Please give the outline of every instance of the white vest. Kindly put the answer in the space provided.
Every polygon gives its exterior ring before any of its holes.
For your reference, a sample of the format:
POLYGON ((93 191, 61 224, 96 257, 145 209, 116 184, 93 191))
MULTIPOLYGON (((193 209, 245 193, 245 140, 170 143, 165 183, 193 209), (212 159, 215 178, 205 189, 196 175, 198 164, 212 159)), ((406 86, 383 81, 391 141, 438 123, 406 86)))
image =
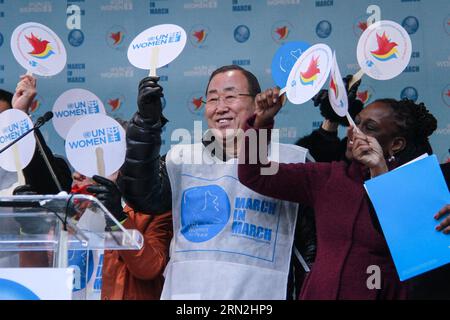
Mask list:
MULTIPOLYGON (((225 300, 248 299, 252 300, 285 299, 291 253, 298 209, 298 204, 263 196, 251 190, 240 183, 237 176, 238 160, 234 158, 224 162, 210 156, 203 145, 201 143, 192 145, 177 145, 170 150, 166 158, 167 169, 172 189, 172 206, 174 233, 170 251, 171 258, 165 272, 165 282, 161 299, 210 299, 225 300), (193 155, 203 157, 203 161, 216 164, 191 164, 193 155)), ((272 144, 275 151, 278 146, 280 159, 273 157, 269 150, 269 159, 283 163, 305 162, 307 150, 293 145, 272 144)))

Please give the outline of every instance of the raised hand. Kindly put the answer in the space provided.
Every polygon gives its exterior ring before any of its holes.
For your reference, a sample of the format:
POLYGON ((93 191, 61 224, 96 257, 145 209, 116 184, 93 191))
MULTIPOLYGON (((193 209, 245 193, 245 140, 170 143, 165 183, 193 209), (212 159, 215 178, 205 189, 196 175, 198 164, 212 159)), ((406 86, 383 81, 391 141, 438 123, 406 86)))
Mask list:
POLYGON ((149 76, 141 80, 139 84, 138 91, 138 96, 137 100, 138 108, 140 115, 147 120, 152 120, 156 123, 160 118, 162 114, 162 104, 161 99, 164 95, 163 94, 163 89, 158 83, 160 77, 153 77, 149 76))
POLYGON ((356 130, 354 127, 350 128, 351 134, 349 134, 349 138, 352 144, 352 149, 353 159, 358 161, 368 167, 372 173, 372 169, 378 173, 374 174, 377 175, 387 171, 387 167, 382 148, 376 139, 361 132, 361 130, 356 130))
POLYGON ((256 95, 255 102, 255 111, 256 117, 254 125, 256 129, 257 128, 264 127, 272 123, 275 116, 281 108, 283 104, 283 99, 279 96, 280 91, 280 87, 275 87, 266 90, 256 95))
POLYGON ((15 109, 20 110, 28 114, 30 108, 35 97, 37 93, 36 86, 36 78, 30 75, 22 75, 16 87, 15 93, 12 100, 12 107, 15 109))

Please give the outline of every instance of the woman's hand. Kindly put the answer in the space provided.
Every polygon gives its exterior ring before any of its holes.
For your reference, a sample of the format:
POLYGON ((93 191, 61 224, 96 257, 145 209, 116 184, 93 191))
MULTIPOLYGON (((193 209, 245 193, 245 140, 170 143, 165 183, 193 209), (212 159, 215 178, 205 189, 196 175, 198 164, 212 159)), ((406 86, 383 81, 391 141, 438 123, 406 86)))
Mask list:
POLYGON ((445 217, 436 228, 437 231, 441 231, 445 234, 450 234, 450 204, 447 204, 436 214, 434 218, 437 220, 441 219, 441 218, 445 217))
POLYGON ((352 131, 349 137, 353 146, 352 148, 353 158, 366 166, 370 169, 372 177, 379 175, 388 171, 382 148, 376 139, 370 136, 366 135, 359 130, 352 128, 352 131))

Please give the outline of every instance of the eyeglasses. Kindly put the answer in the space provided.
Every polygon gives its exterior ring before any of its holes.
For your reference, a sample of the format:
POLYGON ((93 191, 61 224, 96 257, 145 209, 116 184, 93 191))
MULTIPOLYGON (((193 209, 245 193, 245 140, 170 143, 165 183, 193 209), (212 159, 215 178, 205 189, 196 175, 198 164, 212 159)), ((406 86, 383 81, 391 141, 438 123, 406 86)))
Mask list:
POLYGON ((223 99, 224 104, 228 106, 236 104, 239 98, 244 96, 253 97, 255 96, 251 94, 239 93, 228 93, 224 96, 216 95, 208 97, 207 97, 206 101, 201 101, 207 106, 211 106, 215 107, 218 106, 220 98, 221 99, 223 99))

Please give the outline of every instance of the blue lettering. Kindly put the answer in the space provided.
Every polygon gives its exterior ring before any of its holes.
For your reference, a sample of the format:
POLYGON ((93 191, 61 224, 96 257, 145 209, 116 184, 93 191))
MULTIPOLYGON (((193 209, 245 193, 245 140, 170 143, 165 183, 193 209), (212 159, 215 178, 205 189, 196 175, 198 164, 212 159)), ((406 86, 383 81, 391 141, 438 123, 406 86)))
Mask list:
POLYGON ((235 200, 235 208, 245 208, 245 198, 236 197, 235 200))
POLYGON ((236 220, 245 221, 246 211, 244 210, 235 209, 234 212, 234 220, 236 220))

